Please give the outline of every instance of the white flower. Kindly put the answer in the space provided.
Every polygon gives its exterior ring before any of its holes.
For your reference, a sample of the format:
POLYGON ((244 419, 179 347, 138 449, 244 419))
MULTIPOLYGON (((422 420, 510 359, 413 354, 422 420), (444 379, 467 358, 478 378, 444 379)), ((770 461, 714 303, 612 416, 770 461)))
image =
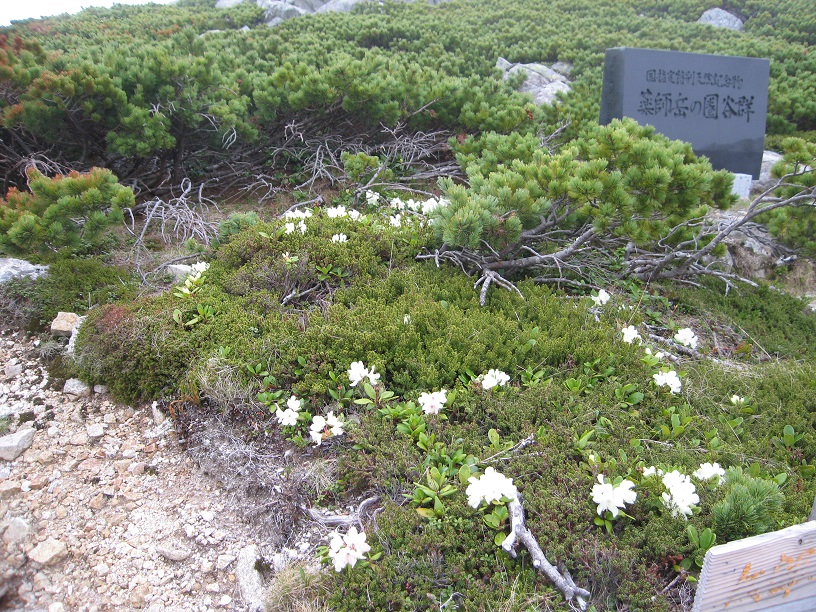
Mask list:
POLYGON ((192 272, 200 274, 208 270, 210 266, 208 262, 197 262, 191 265, 192 272))
POLYGON ((635 340, 642 341, 642 339, 637 330, 634 326, 631 325, 622 329, 623 341, 626 343, 632 344, 635 340))
POLYGON ((511 377, 502 371, 494 369, 490 369, 486 374, 483 374, 477 379, 480 383, 484 390, 488 390, 496 386, 505 386, 509 381, 511 377))
POLYGON ((286 222, 284 226, 285 230, 285 234, 290 234, 294 232, 295 230, 295 223, 293 222, 286 222))
POLYGON ((379 201, 379 194, 370 190, 367 190, 365 195, 366 201, 369 206, 376 206, 379 201))
POLYGON ((605 511, 611 512, 613 517, 617 517, 619 510, 623 509, 627 504, 631 504, 635 502, 638 494, 632 489, 635 485, 631 480, 623 480, 616 487, 609 483, 605 482, 603 474, 599 474, 598 477, 599 484, 594 485, 592 491, 592 499, 597 505, 597 514, 602 517, 605 511))
POLYGON ((746 403, 746 399, 735 394, 735 395, 731 396, 730 400, 733 405, 737 406, 741 406, 746 403))
POLYGON ((664 472, 655 466, 651 466, 643 469, 643 477, 663 476, 664 472))
POLYGON ((662 481, 668 492, 662 493, 662 497, 664 506, 671 511, 673 516, 677 517, 682 515, 684 518, 692 515, 693 511, 692 506, 699 503, 699 497, 696 493, 696 487, 691 481, 689 476, 681 474, 679 471, 675 470, 667 473, 662 477, 662 481))
POLYGON ((700 465, 700 467, 691 475, 700 480, 707 481, 715 476, 718 477, 718 483, 721 484, 725 481, 724 475, 726 471, 717 463, 709 463, 707 462, 700 465))
POLYGON ((346 234, 342 233, 338 234, 334 234, 331 239, 332 242, 337 243, 346 243, 348 238, 346 234))
POLYGON ((474 508, 478 508, 482 502, 489 503, 500 500, 504 497, 513 499, 518 495, 517 489, 513 484, 512 479, 506 477, 491 467, 487 467, 484 474, 480 477, 472 476, 468 479, 469 485, 466 490, 469 505, 474 508))
POLYGON ((327 208, 325 212, 328 218, 341 218, 347 216, 347 211, 344 205, 337 205, 339 206, 331 207, 327 208))
POLYGON ((601 306, 605 305, 609 301, 611 297, 609 293, 603 289, 601 289, 596 296, 590 296, 596 306, 601 306))
POLYGON ((423 215, 428 215, 438 208, 445 206, 449 203, 446 199, 442 198, 438 199, 430 198, 421 204, 421 211, 423 215))
POLYGON ((312 418, 312 422, 310 426, 310 436, 313 442, 318 446, 320 445, 323 439, 323 435, 326 428, 327 422, 323 416, 319 415, 314 415, 312 418))
POLYGON ((675 370, 671 370, 667 372, 661 372, 653 374, 653 378, 655 383, 658 387, 667 386, 672 394, 680 393, 681 389, 681 382, 675 370))
MULTIPOLYGON (((390 200, 390 206, 398 210, 404 210, 407 204, 397 197, 395 197, 390 200)), ((414 202, 411 199, 410 202, 414 202)))
POLYGON ((403 316, 403 324, 408 325, 412 323, 412 319, 409 313, 403 316))
POLYGON ((332 532, 328 555, 332 559, 336 571, 340 571, 347 566, 354 567, 357 561, 363 559, 366 553, 370 551, 370 545, 367 544, 365 532, 358 532, 356 527, 352 526, 344 537, 337 532, 332 532))
POLYGON ((446 391, 447 390, 443 389, 441 391, 430 393, 422 393, 418 399, 418 403, 426 414, 438 414, 442 409, 447 400, 446 391))
POLYGON ((694 349, 696 349, 698 342, 698 338, 693 331, 689 328, 680 329, 675 335, 673 339, 680 344, 688 347, 694 349))
POLYGON ((362 215, 359 211, 352 209, 348 211, 348 216, 353 220, 359 220, 362 216, 362 215))
POLYGON ((298 224, 298 228, 302 234, 306 234, 307 228, 304 221, 302 219, 298 224))
POLYGON ((295 410, 288 408, 286 410, 282 410, 278 407, 275 414, 277 418, 278 422, 282 426, 295 426, 297 423, 299 412, 295 410))
POLYGON ((356 362, 352 362, 347 372, 350 380, 350 386, 354 387, 367 377, 373 386, 379 382, 380 374, 375 373, 375 369, 372 365, 371 369, 366 368, 362 361, 358 361, 356 362))
POLYGON ((402 215, 399 214, 395 215, 389 216, 389 221, 391 226, 399 228, 402 225, 401 216, 402 215))
POLYGON ((330 411, 326 418, 326 425, 329 429, 332 436, 339 436, 343 435, 344 431, 344 423, 335 416, 333 411, 330 411))
POLYGON ((659 351, 653 355, 651 348, 650 347, 646 347, 645 349, 645 353, 650 356, 654 356, 656 359, 661 360, 667 355, 661 351, 659 351))

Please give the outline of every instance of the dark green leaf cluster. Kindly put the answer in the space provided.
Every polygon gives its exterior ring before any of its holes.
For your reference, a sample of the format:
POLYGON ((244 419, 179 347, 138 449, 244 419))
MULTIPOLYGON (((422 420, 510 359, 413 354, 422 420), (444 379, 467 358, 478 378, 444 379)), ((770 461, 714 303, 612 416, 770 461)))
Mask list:
POLYGON ((753 477, 744 473, 741 468, 732 468, 726 472, 725 494, 723 500, 713 506, 714 530, 722 541, 727 541, 764 533, 776 530, 783 505, 784 497, 777 483, 771 480, 753 477))
POLYGON ((35 255, 46 257, 64 249, 72 253, 98 254, 108 247, 113 236, 106 231, 111 225, 122 222, 122 209, 133 206, 135 198, 132 190, 119 184, 116 177, 108 170, 97 168, 88 173, 73 172, 67 176, 60 176, 50 179, 33 169, 28 174, 30 192, 21 192, 12 188, 4 199, 0 199, 0 252, 15 255, 35 255))

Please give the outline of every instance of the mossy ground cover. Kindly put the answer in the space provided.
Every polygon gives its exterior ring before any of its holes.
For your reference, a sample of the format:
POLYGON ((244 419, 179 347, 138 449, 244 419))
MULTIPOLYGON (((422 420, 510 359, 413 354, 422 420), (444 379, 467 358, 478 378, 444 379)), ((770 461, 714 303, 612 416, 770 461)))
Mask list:
POLYGON ((776 529, 805 519, 816 492, 812 466, 816 461, 816 387, 812 357, 813 319, 801 301, 763 287, 742 287, 723 298, 721 288, 610 286, 612 301, 598 307, 588 295, 572 295, 527 281, 518 284, 522 296, 495 288, 482 308, 472 280, 455 269, 412 259, 433 235, 423 219, 403 212, 400 228, 390 222, 396 212, 381 197, 379 206, 360 206, 362 219, 328 217, 325 206, 304 219, 307 232, 287 231, 287 219, 258 223, 224 237, 192 298, 172 291, 93 309, 80 336, 78 366, 84 378, 109 384, 120 399, 139 401, 184 397, 227 415, 250 436, 269 435, 307 461, 329 458, 337 461, 336 483, 321 495, 320 504, 341 507, 376 494, 381 510, 365 525, 375 561, 339 572, 327 571, 323 584, 332 609, 436 609, 448 599, 471 611, 565 606, 559 593, 533 568, 525 551, 513 560, 493 542, 509 524, 491 525, 488 510, 469 507, 459 470, 478 473, 489 465, 513 479, 524 499, 529 524, 550 560, 567 565, 577 583, 590 589, 596 609, 675 609, 685 595, 676 588, 663 590, 680 573, 692 580, 699 566, 680 567, 699 554, 686 529, 714 529, 718 543, 749 534, 749 524, 723 505, 726 501, 760 513, 776 529), (705 461, 739 469, 782 499, 778 507, 754 509, 748 490, 696 481, 699 503, 691 516, 673 516, 661 502, 661 486, 643 475, 646 466, 690 474, 705 461), (590 494, 599 474, 634 481, 639 497, 621 516, 602 525, 590 494), (346 433, 310 447, 307 418, 281 428, 273 413, 293 395, 302 400, 302 415, 343 414, 346 433), (701 338, 698 358, 683 357, 670 342, 677 328, 690 325, 701 338), (352 386, 346 370, 357 360, 381 374, 377 387, 352 386), (453 396, 440 414, 424 414, 417 406, 420 394, 441 389, 453 396), (210 396, 213 360, 233 373, 233 386, 210 396), (679 394, 657 386, 652 376, 662 368, 677 370, 683 385, 679 394), (493 368, 509 373, 509 384, 485 390, 477 377, 493 368), (438 473, 436 488, 453 487, 436 504, 416 492, 438 473), (648 341, 624 343, 620 329, 633 324, 648 341), (659 361, 645 352, 646 345, 681 357, 659 361), (212 313, 186 326, 200 308, 212 313), (518 450, 513 446, 529 437, 532 443, 518 450))

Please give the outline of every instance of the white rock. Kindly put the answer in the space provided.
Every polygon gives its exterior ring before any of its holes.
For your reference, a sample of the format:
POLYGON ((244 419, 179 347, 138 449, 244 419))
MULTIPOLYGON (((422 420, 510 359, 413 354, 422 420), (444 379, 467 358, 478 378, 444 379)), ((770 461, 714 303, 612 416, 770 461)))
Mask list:
POLYGON ((68 312, 59 312, 51 324, 51 334, 57 336, 70 337, 80 321, 80 317, 76 313, 68 312))
POLYGON ((27 428, 5 436, 0 437, 0 458, 10 462, 15 459, 31 446, 35 432, 33 428, 27 428))
POLYGON ((229 606, 232 602, 232 598, 228 595, 223 595, 220 599, 218 603, 219 607, 224 607, 229 606))
POLYGON ((63 389, 63 393, 70 396, 78 397, 90 397, 92 393, 91 388, 86 384, 78 379, 73 378, 66 380, 63 389))
POLYGON ((28 535, 30 531, 30 527, 26 520, 20 517, 15 517, 7 522, 5 531, 3 533, 3 541, 7 543, 18 542, 24 540, 28 535))
POLYGON ((743 30, 743 22, 736 16, 720 8, 713 8, 704 12, 698 21, 698 23, 710 25, 714 27, 723 28, 739 31, 743 30))
POLYGON ((98 440, 104 436, 104 426, 100 423, 94 423, 86 427, 86 431, 88 436, 91 440, 98 440))
POLYGON ((214 518, 214 513, 211 511, 205 510, 200 513, 201 518, 205 521, 209 522, 213 520, 214 518))
POLYGON ((63 559, 68 553, 67 545, 65 543, 50 537, 39 544, 28 553, 28 557, 32 560, 43 565, 51 565, 56 563, 63 559))
POLYGON ((235 561, 237 557, 235 555, 224 554, 217 556, 216 565, 217 570, 224 570, 235 561))
POLYGON ((240 592, 248 612, 262 612, 266 610, 262 576, 256 569, 256 564, 260 557, 259 548, 255 545, 249 545, 240 550, 235 569, 235 573, 240 592))

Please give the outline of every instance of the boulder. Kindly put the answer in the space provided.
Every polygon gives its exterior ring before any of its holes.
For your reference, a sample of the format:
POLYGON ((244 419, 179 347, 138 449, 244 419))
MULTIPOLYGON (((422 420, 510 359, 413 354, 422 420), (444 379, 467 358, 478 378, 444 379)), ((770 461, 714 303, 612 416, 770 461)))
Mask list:
POLYGON ((500 57, 495 66, 503 71, 505 80, 521 72, 525 75, 525 80, 518 89, 519 92, 531 94, 536 105, 551 105, 559 92, 568 92, 571 88, 567 78, 562 74, 542 64, 533 63, 527 64, 513 64, 500 57))
POLYGON ((216 3, 215 8, 224 9, 231 8, 249 0, 218 0, 216 3))
POLYGON ((36 278, 46 273, 49 266, 35 265, 23 260, 11 258, 0 258, 0 284, 15 278, 25 277, 32 278, 36 278))
POLYGON ((739 31, 743 30, 743 22, 736 16, 720 8, 713 8, 704 12, 698 21, 698 23, 710 25, 714 27, 724 28, 739 31))
POLYGON ((31 428, 27 428, 18 431, 15 433, 6 435, 0 438, 0 458, 8 461, 12 461, 30 447, 33 441, 35 430, 31 428))
POLYGON ((751 191, 754 193, 762 193, 773 185, 777 181, 771 175, 771 169, 778 161, 782 159, 782 155, 776 152, 766 150, 763 154, 761 169, 759 178, 752 183, 751 191))
POLYGON ((63 389, 64 394, 78 398, 83 397, 91 397, 92 391, 90 387, 79 379, 72 378, 65 381, 63 389))
POLYGON ((267 23, 276 19, 285 20, 300 16, 308 13, 308 11, 288 3, 274 0, 258 0, 258 5, 265 9, 264 18, 267 23))
POLYGON ((254 545, 248 545, 240 551, 234 571, 240 592, 248 612, 261 612, 266 609, 262 577, 256 568, 260 555, 258 547, 254 545))
POLYGON ((172 264, 165 267, 167 273, 171 274, 174 278, 175 282, 183 282, 191 274, 192 270, 192 266, 185 264, 172 264))
POLYGON ((56 317, 51 324, 51 334, 57 336, 70 337, 81 320, 80 316, 75 313, 69 312, 58 312, 56 317))
POLYGON ((314 11, 317 13, 330 12, 348 12, 352 10, 355 5, 361 2, 371 1, 369 0, 331 0, 314 11))

